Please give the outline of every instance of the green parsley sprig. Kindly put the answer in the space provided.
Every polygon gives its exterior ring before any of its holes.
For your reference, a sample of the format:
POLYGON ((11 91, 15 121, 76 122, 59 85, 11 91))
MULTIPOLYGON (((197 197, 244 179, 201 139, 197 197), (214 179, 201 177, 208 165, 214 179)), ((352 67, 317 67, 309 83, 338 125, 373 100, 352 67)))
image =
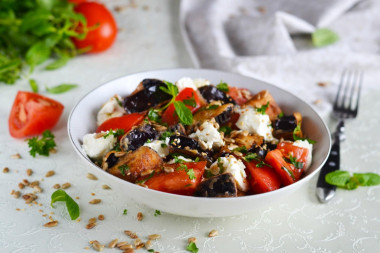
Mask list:
POLYGON ((314 144, 317 142, 315 141, 307 138, 303 138, 299 137, 299 133, 301 133, 301 125, 299 122, 296 127, 293 131, 293 137, 294 141, 301 140, 303 141, 304 140, 308 141, 310 144, 314 144))
POLYGON ((38 136, 27 139, 28 145, 30 148, 29 152, 32 157, 36 157, 37 154, 44 156, 49 156, 51 151, 56 147, 56 144, 54 140, 55 136, 48 130, 45 130, 42 134, 42 138, 38 138, 38 136))
POLYGON ((216 86, 217 89, 221 91, 226 93, 229 92, 229 88, 228 84, 222 81, 219 81, 221 82, 217 85, 216 86))
POLYGON ((261 106, 262 107, 256 108, 256 110, 257 112, 264 115, 266 114, 266 111, 269 106, 270 102, 268 101, 266 104, 261 106))

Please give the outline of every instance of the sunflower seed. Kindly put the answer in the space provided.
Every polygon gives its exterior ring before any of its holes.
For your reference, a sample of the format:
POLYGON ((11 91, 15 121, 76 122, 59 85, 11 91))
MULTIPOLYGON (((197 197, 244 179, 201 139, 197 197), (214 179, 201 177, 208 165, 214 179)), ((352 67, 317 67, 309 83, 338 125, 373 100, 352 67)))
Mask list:
POLYGON ((101 202, 101 199, 92 199, 92 200, 88 202, 91 204, 97 204, 101 202))
POLYGON ((54 227, 58 225, 58 221, 54 220, 52 221, 51 221, 43 225, 45 227, 54 227))

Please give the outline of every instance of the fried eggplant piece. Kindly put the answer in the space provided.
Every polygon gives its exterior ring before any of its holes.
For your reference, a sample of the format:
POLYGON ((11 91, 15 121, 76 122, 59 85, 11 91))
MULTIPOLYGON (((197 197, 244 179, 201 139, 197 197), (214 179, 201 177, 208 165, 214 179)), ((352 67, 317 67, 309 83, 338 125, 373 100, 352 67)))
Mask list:
POLYGON ((204 197, 236 197, 237 195, 237 189, 235 181, 233 175, 230 173, 222 173, 224 174, 217 175, 207 179, 199 184, 195 192, 195 196, 204 197))

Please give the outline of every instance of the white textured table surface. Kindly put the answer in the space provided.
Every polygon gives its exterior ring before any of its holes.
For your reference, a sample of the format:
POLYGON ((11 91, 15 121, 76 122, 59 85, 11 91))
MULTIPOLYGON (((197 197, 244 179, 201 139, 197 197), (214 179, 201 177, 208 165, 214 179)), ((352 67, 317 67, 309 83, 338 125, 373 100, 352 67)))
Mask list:
MULTIPOLYGON (((91 252, 88 242, 93 239, 107 245, 112 239, 129 240, 122 231, 129 230, 136 232, 144 241, 149 234, 158 233, 163 237, 153 243, 152 248, 160 252, 186 252, 187 239, 192 236, 196 237, 200 252, 378 252, 380 245, 380 187, 360 188, 354 191, 338 190, 336 197, 328 204, 318 204, 315 195, 316 178, 297 192, 277 203, 260 207, 254 212, 235 217, 211 219, 181 217, 164 213, 154 217, 155 211, 130 200, 126 193, 103 189, 101 180, 93 181, 86 178, 86 166, 73 149, 68 139, 66 124, 69 113, 78 99, 95 87, 107 81, 129 73, 151 69, 192 66, 180 36, 178 22, 178 1, 138 1, 136 8, 130 7, 115 15, 121 31, 115 44, 110 50, 102 54, 81 56, 70 62, 66 67, 52 72, 37 70, 30 76, 42 84, 52 86, 61 83, 78 83, 80 87, 65 94, 50 96, 65 104, 65 111, 57 126, 53 129, 58 147, 58 152, 48 157, 31 158, 26 142, 10 138, 8 133, 7 120, 14 97, 18 90, 30 90, 26 78, 13 86, 0 85, 1 102, 0 113, 0 168, 9 167, 10 173, 0 173, 0 252, 91 252), (55 209, 50 208, 50 198, 54 184, 69 182, 73 185, 67 191, 71 196, 76 197, 81 209, 81 221, 71 221, 62 206, 55 209), (18 183, 25 178, 30 181, 41 180, 42 192, 37 200, 40 205, 27 206, 22 199, 14 199, 10 194, 12 189, 18 189, 18 183), (106 218, 91 230, 85 229, 88 219, 103 214, 106 218), (55 228, 43 228, 50 215, 60 223, 55 228), (219 236, 210 239, 206 234, 213 229, 219 230, 219 236), (94 198, 102 198, 102 203, 89 206, 88 201, 94 198), (137 221, 136 216, 139 211, 145 215, 143 221, 137 221), (51 169, 57 173, 46 179, 45 173, 51 169), (25 174, 29 167, 35 172, 30 177, 25 174), (12 154, 21 154, 21 159, 11 159, 12 154), (127 215, 123 215, 124 208, 128 210, 127 215)), ((364 94, 358 119, 347 124, 347 141, 342 144, 342 168, 354 172, 379 172, 380 135, 378 128, 380 121, 380 89, 376 88, 379 66, 378 57, 373 57, 370 65, 361 64, 367 69, 365 80, 372 89, 364 94)), ((285 72, 276 66, 275 76, 270 76, 270 70, 263 69, 257 75, 272 81, 285 80, 296 84, 315 85, 320 81, 331 82, 329 89, 335 89, 338 76, 322 68, 317 73, 307 72, 297 76, 300 69, 289 60, 284 65, 285 72)), ((109 7, 120 4, 124 1, 109 1, 109 7)), ((327 106, 331 98, 326 98, 321 106, 327 106)), ((114 249, 105 249, 104 252, 119 252, 114 249)), ((322 87, 319 95, 324 98, 324 92, 322 87)), ((142 248, 137 252, 147 252, 142 248)), ((23 193, 32 191, 26 188, 23 193)))

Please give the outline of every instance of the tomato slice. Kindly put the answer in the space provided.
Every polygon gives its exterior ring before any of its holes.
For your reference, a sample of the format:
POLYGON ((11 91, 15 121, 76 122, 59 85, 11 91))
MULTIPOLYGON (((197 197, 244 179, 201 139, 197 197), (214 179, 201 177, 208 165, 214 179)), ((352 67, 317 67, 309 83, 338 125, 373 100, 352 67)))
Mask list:
MULTIPOLYGON (((75 12, 80 13, 86 18, 88 28, 91 28, 84 39, 72 38, 72 39, 77 49, 84 49, 90 47, 89 52, 95 53, 104 51, 110 47, 111 47, 116 38, 117 32, 117 26, 114 18, 111 12, 103 5, 99 3, 95 2, 91 2, 81 1, 78 0, 74 2, 81 2, 75 6, 75 12)), ((82 28, 83 29, 80 25, 78 28, 79 32, 82 28)))
POLYGON ((96 129, 96 133, 100 133, 99 132, 112 130, 123 129, 125 133, 126 133, 131 130, 132 127, 141 123, 145 115, 137 113, 133 113, 131 114, 125 115, 118 117, 114 117, 109 119, 105 121, 96 129))
POLYGON ((58 121, 65 107, 59 102, 39 94, 25 91, 19 91, 16 96, 12 107, 8 121, 9 130, 11 137, 20 138, 32 135, 37 135, 48 129, 52 129, 58 121))
POLYGON ((241 105, 245 103, 249 100, 250 97, 248 97, 244 94, 250 94, 250 92, 248 89, 242 88, 233 87, 229 86, 229 90, 227 94, 239 105, 241 105))
POLYGON ((250 162, 244 162, 249 173, 250 177, 248 177, 248 181, 250 186, 250 191, 254 194, 258 194, 267 192, 279 189, 281 186, 281 181, 279 177, 272 167, 268 167, 270 166, 263 165, 259 167, 255 166, 260 162, 256 161, 252 161, 250 162))
POLYGON ((285 160, 283 155, 281 151, 278 149, 274 149, 276 150, 269 151, 266 156, 265 159, 266 162, 273 167, 276 172, 280 177, 281 181, 284 185, 289 185, 299 180, 302 174, 303 169, 297 169, 293 164, 289 163, 285 160))
POLYGON ((295 158, 296 161, 299 162, 303 163, 303 165, 302 169, 305 169, 306 163, 307 165, 308 154, 309 150, 305 148, 301 147, 295 145, 294 146, 292 142, 281 141, 277 146, 277 149, 279 149, 283 155, 284 157, 289 158, 290 155, 295 158))
MULTIPOLYGON (((178 101, 185 101, 186 107, 190 109, 193 114, 200 106, 200 100, 195 90, 191 88, 185 88, 176 96, 175 100, 178 101), (195 106, 190 105, 186 103, 188 101, 195 104, 195 106)), ((178 123, 179 120, 177 115, 175 112, 175 108, 173 104, 171 104, 165 111, 162 115, 162 120, 170 125, 174 125, 174 124, 178 123)))
POLYGON ((198 162, 193 162, 170 164, 166 164, 165 167, 172 168, 174 169, 174 172, 168 172, 170 173, 162 172, 155 175, 146 181, 144 184, 148 186, 148 188, 164 192, 183 195, 194 195, 195 190, 199 183, 201 182, 204 171, 206 164, 205 160, 198 162), (187 170, 191 170, 192 169, 194 173, 195 179, 190 179, 187 170), (182 168, 184 164, 188 168, 186 169, 182 168))

